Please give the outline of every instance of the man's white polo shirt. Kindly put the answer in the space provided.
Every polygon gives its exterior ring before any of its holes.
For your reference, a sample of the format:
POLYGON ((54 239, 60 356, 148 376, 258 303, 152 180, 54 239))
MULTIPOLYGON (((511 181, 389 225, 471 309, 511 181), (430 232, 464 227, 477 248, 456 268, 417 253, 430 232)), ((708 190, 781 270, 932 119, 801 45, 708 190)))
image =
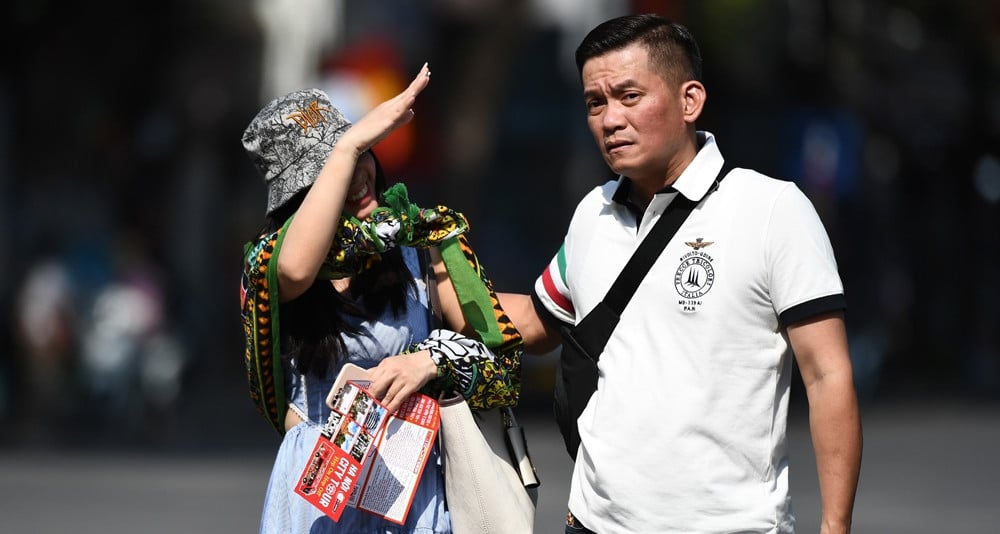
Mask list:
MULTIPOLYGON (((747 169, 734 169, 690 215, 637 289, 600 359, 598 389, 578 421, 582 442, 573 473, 569 507, 587 527, 597 532, 791 532, 793 521, 789 504, 786 441, 786 425, 792 361, 784 326, 823 312, 844 308, 843 289, 828 236, 812 204, 793 183, 776 180, 747 169)), ((677 194, 701 200, 712 186, 724 161, 711 133, 699 132, 702 148, 671 189, 656 195, 640 220, 614 196, 630 184, 623 178, 592 190, 578 205, 559 253, 535 284, 535 299, 542 310, 563 323, 576 324, 601 300, 644 236, 677 194)))

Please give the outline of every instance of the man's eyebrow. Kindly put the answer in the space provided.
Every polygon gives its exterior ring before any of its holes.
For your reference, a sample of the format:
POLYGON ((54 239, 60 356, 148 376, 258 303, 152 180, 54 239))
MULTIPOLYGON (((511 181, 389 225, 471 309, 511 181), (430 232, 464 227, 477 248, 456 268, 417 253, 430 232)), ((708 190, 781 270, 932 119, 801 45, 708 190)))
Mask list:
POLYGON ((614 93, 619 93, 631 88, 637 87, 639 84, 636 80, 629 78, 612 84, 610 86, 611 91, 614 93))
MULTIPOLYGON (((610 92, 613 94, 618 94, 639 86, 640 85, 635 79, 628 78, 609 85, 610 92)), ((583 91, 584 98, 599 96, 604 92, 598 87, 592 87, 583 91)))

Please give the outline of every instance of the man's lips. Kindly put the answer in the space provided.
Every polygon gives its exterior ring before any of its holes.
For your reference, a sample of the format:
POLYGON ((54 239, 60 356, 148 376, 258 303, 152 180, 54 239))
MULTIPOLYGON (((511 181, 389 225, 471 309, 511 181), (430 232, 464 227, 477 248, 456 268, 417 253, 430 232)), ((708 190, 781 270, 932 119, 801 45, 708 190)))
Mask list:
POLYGON ((605 150, 609 153, 615 152, 617 150, 630 145, 631 143, 624 141, 615 140, 617 141, 605 141, 605 150))

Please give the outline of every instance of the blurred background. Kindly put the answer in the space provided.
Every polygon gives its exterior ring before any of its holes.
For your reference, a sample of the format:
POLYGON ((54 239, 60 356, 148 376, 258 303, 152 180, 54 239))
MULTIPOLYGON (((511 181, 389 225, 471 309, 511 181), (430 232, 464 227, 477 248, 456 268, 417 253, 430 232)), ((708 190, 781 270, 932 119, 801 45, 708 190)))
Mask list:
MULTIPOLYGON (((286 91, 321 86, 351 119, 402 89, 426 60, 434 79, 416 106, 416 119, 375 149, 392 179, 406 182, 417 204, 446 204, 465 212, 472 222, 471 240, 498 288, 526 292, 560 243, 572 208, 587 190, 611 177, 587 131, 573 52, 586 31, 607 18, 631 12, 657 12, 688 25, 702 45, 709 100, 698 127, 714 132, 727 159, 796 184, 812 199, 832 238, 849 301, 848 325, 858 387, 865 409, 946 404, 964 412, 997 407, 1000 392, 1000 3, 990 0, 630 0, 176 0, 172 2, 9 0, 0 7, 0 223, 9 251, 0 260, 0 452, 76 449, 94 451, 259 453, 265 470, 279 439, 256 413, 246 394, 238 294, 242 249, 264 219, 264 185, 240 145, 241 132, 261 105, 286 91)), ((522 411, 544 418, 549 413, 554 354, 526 362, 522 411)), ((797 383, 793 410, 804 401, 797 383)))

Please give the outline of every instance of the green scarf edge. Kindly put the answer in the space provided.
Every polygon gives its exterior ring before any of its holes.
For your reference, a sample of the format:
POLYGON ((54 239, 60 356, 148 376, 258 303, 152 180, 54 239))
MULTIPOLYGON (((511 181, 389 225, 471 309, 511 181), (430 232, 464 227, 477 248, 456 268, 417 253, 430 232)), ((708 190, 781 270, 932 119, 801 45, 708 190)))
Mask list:
MULTIPOLYGON (((280 338, 280 322, 279 317, 280 307, 277 260, 288 227, 294 217, 294 213, 283 225, 277 236, 272 255, 272 264, 268 265, 268 269, 266 274, 268 285, 271 333, 272 360, 271 364, 275 403, 277 412, 272 423, 280 434, 284 434, 285 430, 284 425, 285 416, 288 408, 284 390, 284 379, 280 338)), ((262 392, 262 400, 267 398, 262 392)), ((266 401, 264 408, 267 413, 266 401)))
POLYGON ((481 341, 489 348, 494 349, 503 344, 503 336, 498 327, 496 319, 493 313, 493 303, 483 278, 471 264, 463 252, 457 236, 441 243, 440 252, 466 320, 479 336, 481 341))

